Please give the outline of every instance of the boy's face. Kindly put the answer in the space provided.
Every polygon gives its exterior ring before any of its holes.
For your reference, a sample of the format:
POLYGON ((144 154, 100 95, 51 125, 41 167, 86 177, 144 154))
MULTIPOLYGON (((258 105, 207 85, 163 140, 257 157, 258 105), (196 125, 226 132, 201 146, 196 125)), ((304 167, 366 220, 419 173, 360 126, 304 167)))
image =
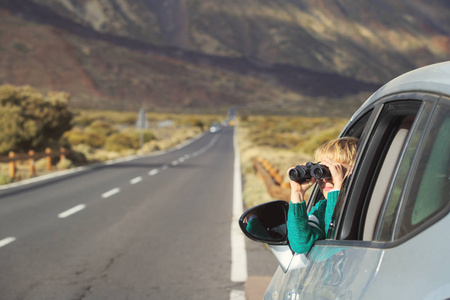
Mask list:
POLYGON ((324 179, 318 180, 318 184, 321 191, 325 198, 327 198, 328 193, 334 188, 334 185, 332 181, 332 178, 328 178, 330 179, 324 179))
MULTIPOLYGON (((317 181, 320 189, 325 198, 327 198, 329 192, 335 188, 333 181, 333 172, 331 172, 332 177, 327 179, 322 179, 317 181)), ((344 173, 344 176, 348 169, 348 165, 340 163, 338 163, 342 165, 342 169, 344 173)), ((324 160, 324 158, 328 158, 332 160, 330 157, 322 157, 317 161, 320 162, 324 160)))

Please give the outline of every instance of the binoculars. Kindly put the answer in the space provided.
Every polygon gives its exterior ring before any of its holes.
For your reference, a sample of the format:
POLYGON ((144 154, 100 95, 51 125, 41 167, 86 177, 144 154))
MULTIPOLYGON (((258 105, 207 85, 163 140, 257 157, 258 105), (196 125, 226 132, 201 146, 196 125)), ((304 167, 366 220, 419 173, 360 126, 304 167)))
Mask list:
POLYGON ((297 165, 294 169, 289 170, 289 176, 290 180, 295 181, 301 184, 308 181, 313 177, 319 180, 322 179, 326 179, 331 178, 331 174, 327 166, 318 163, 314 163, 308 162, 305 166, 301 165, 297 165))

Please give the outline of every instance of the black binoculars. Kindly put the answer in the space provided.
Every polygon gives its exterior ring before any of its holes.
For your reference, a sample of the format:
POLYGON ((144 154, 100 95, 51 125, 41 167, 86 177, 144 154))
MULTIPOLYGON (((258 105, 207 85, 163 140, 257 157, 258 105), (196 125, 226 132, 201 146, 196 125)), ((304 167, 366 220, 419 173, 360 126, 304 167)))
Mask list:
POLYGON ((324 165, 318 163, 314 163, 308 162, 305 166, 301 165, 297 165, 296 167, 289 170, 289 176, 290 180, 295 181, 301 184, 308 181, 313 177, 319 180, 322 179, 326 179, 331 178, 331 174, 328 167, 324 165))

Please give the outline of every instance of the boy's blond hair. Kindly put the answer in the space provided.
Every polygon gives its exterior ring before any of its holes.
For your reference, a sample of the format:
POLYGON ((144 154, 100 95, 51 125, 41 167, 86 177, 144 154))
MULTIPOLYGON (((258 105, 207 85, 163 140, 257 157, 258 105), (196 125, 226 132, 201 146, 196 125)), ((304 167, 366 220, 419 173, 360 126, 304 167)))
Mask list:
POLYGON ((321 145, 314 153, 315 159, 317 163, 322 159, 326 157, 341 164, 345 164, 351 166, 355 157, 358 139, 353 137, 344 137, 329 141, 321 145))

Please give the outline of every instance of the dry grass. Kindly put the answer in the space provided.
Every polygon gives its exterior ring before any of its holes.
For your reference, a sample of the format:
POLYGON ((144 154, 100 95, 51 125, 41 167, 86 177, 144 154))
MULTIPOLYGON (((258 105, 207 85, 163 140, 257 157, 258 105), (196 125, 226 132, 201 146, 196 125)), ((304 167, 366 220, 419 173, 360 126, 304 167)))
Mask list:
MULTIPOLYGON (((73 129, 65 134, 62 142, 69 145, 72 150, 80 154, 76 156, 85 158, 78 161, 72 161, 68 159, 62 162, 55 162, 51 170, 45 170, 45 158, 35 162, 36 174, 33 176, 39 176, 52 172, 67 169, 82 164, 100 162, 137 154, 143 154, 168 149, 196 136, 216 122, 222 122, 223 116, 217 115, 197 115, 179 114, 147 113, 148 126, 147 133, 151 138, 140 148, 136 141, 139 132, 135 127, 137 112, 100 111, 88 110, 77 110, 73 129), (119 145, 116 151, 108 151, 105 143, 117 134, 127 135, 135 141, 129 145, 119 145), (159 127, 157 122, 171 120, 173 125, 164 127, 159 127)), ((16 177, 13 181, 9 176, 9 163, 0 163, 0 185, 29 178, 31 177, 28 161, 17 161, 16 166, 16 177)))

